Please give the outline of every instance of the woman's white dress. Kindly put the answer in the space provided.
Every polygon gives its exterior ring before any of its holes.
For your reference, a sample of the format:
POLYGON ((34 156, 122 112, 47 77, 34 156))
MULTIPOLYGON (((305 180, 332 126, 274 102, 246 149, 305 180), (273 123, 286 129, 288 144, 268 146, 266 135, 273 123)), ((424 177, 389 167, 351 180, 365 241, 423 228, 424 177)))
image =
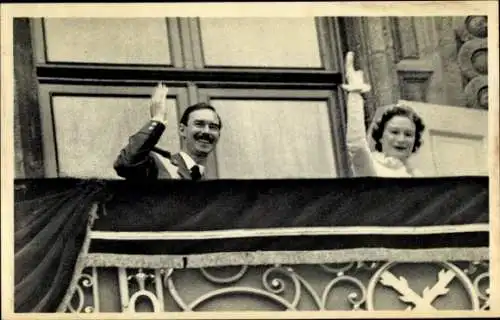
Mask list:
POLYGON ((358 177, 363 176, 390 177, 411 177, 420 176, 420 173, 409 165, 408 163, 404 163, 400 160, 392 157, 386 157, 383 153, 371 150, 369 142, 371 135, 366 133, 364 122, 364 101, 360 93, 356 92, 348 92, 347 97, 347 146, 354 176, 358 177))

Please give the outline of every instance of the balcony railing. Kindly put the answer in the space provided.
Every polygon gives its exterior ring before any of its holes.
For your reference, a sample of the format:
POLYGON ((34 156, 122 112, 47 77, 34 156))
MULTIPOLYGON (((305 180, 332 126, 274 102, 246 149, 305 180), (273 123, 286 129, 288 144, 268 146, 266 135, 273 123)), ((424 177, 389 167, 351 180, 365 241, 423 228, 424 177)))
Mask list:
MULTIPOLYGON (((107 265, 127 265, 128 256, 115 257, 116 261, 121 259, 122 263, 86 260, 84 271, 80 275, 71 300, 61 306, 61 311, 90 313, 101 312, 155 312, 202 311, 250 311, 275 310, 280 311, 323 310, 401 310, 412 311, 461 310, 488 310, 490 305, 489 294, 489 261, 438 261, 420 262, 398 261, 354 261, 336 264, 292 265, 252 265, 198 268, 176 268, 172 267, 142 268, 133 267, 134 263, 129 261, 129 267, 103 267, 107 265), (114 292, 118 294, 116 298, 106 300, 102 297, 112 297, 114 292)), ((148 265, 143 260, 140 264, 148 265)))

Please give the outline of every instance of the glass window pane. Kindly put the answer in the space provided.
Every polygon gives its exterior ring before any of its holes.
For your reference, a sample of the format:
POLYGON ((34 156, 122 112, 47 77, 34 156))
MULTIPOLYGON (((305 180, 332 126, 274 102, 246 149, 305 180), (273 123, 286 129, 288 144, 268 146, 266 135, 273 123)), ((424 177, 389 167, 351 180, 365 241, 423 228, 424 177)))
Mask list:
MULTIPOLYGON (((55 130, 60 176, 111 178, 119 178, 113 168, 113 163, 122 147, 128 143, 129 136, 137 132, 150 119, 149 110, 149 99, 144 98, 90 97, 55 96, 52 101, 55 125, 55 130)), ((158 146, 165 149, 175 151, 179 149, 179 141, 177 121, 176 99, 168 99, 169 108, 168 119, 169 124, 160 141, 158 146)))
POLYGON ((231 100, 215 99, 210 101, 220 114, 224 125, 221 133, 221 137, 217 149, 217 161, 219 178, 263 179, 268 178, 330 178, 336 176, 334 153, 327 105, 326 101, 243 100, 231 100))
POLYGON ((160 64, 167 65, 171 64, 168 34, 166 19, 158 18, 48 18, 44 20, 47 55, 47 59, 52 62, 110 63, 119 64, 160 64))
POLYGON ((204 59, 206 66, 224 66, 289 67, 318 68, 322 66, 321 62, 317 31, 313 16, 307 18, 200 18, 200 25, 204 59))

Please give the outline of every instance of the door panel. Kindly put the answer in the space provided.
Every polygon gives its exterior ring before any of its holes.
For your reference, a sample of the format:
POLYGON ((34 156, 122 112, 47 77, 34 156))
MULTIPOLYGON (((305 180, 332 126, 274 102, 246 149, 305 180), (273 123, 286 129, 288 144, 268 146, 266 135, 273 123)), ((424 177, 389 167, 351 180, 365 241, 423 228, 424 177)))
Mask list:
POLYGON ((414 164, 426 175, 431 176, 488 175, 488 111, 482 110, 409 101, 400 101, 400 103, 411 106, 423 119, 426 128, 423 138, 423 144, 413 160, 414 164))

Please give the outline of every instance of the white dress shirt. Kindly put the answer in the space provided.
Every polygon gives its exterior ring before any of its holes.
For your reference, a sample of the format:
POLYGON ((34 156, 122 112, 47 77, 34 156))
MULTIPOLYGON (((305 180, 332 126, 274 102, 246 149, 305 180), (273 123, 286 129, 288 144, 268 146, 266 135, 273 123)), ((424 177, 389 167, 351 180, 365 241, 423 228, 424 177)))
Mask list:
POLYGON ((197 165, 199 167, 201 175, 205 174, 204 173, 205 167, 199 164, 198 164, 193 160, 191 156, 190 156, 186 153, 182 151, 179 153, 185 162, 188 169, 191 170, 193 166, 197 165))

